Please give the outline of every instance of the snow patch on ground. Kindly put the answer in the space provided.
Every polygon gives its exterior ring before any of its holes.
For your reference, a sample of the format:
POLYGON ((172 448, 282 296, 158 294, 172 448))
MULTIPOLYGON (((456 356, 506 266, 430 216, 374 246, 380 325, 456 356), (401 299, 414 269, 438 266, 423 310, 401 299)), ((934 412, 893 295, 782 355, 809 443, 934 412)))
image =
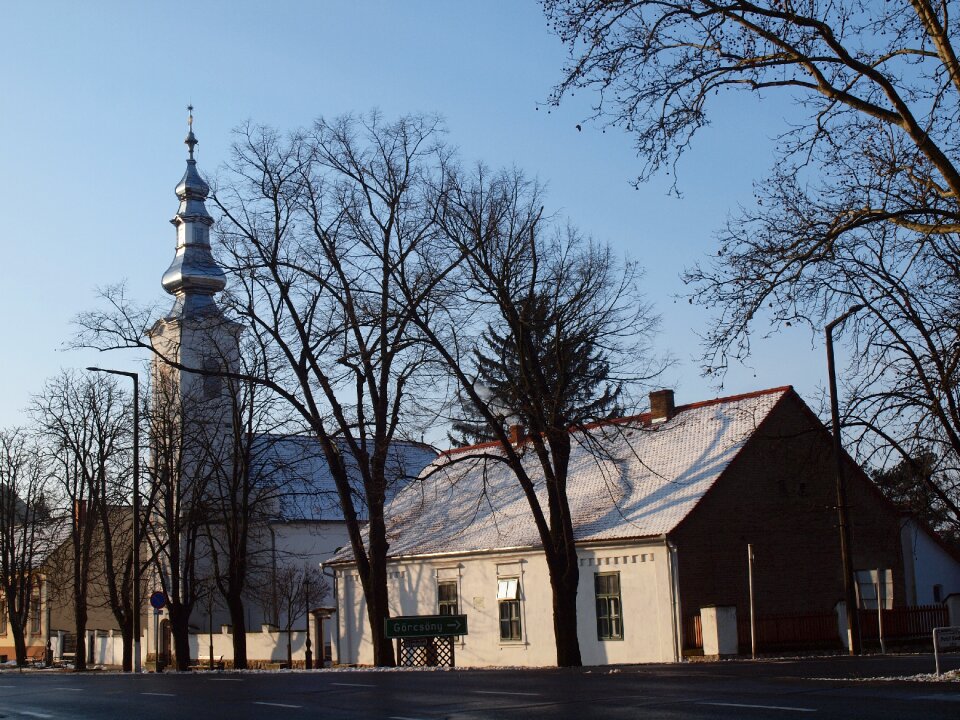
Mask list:
POLYGON ((960 670, 951 670, 938 675, 934 673, 923 673, 907 676, 840 678, 809 678, 813 680, 841 682, 892 682, 897 681, 920 682, 953 682, 960 683, 960 670))

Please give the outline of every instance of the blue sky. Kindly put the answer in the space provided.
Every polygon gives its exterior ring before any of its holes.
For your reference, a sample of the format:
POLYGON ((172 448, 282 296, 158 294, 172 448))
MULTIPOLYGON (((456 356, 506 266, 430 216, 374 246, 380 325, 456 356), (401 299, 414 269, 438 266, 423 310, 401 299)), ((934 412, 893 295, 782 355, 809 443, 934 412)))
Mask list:
POLYGON ((634 191, 629 182, 640 167, 628 135, 581 123, 590 111, 590 97, 581 93, 553 111, 543 105, 566 57, 534 0, 364 2, 302 1, 88 2, 36 0, 28 3, 5 3, 0 17, 7 30, 0 48, 0 200, 3 212, 0 290, 7 324, 0 356, 0 427, 20 423, 29 397, 61 368, 96 364, 134 370, 143 358, 124 350, 101 356, 62 348, 72 335, 75 314, 96 305, 97 288, 126 280, 131 295, 142 302, 164 299, 159 283, 174 249, 175 185, 183 171, 186 104, 194 103, 200 170, 210 177, 227 157, 232 128, 247 120, 291 130, 316 118, 379 108, 387 115, 433 111, 445 117, 450 139, 467 161, 482 160, 491 166, 516 165, 548 184, 548 202, 587 233, 638 260, 647 270, 646 290, 664 319, 658 345, 680 361, 664 378, 681 403, 790 383, 813 403, 823 383, 823 355, 804 328, 755 343, 751 368, 733 368, 721 389, 692 362, 710 312, 686 303, 679 276, 683 269, 712 251, 714 232, 737 205, 751 200, 751 184, 771 163, 772 136, 783 129, 789 106, 776 100, 723 102, 680 166, 681 199, 668 195, 671 178, 662 176, 634 191))

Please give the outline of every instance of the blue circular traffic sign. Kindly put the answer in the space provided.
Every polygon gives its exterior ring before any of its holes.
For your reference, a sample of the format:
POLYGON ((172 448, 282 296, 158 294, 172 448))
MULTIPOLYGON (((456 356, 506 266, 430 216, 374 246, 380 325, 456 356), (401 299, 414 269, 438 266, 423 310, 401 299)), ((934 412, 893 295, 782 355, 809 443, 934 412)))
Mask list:
POLYGON ((151 606, 157 610, 161 610, 166 604, 166 598, 165 594, 161 591, 156 591, 151 594, 149 601, 151 606))

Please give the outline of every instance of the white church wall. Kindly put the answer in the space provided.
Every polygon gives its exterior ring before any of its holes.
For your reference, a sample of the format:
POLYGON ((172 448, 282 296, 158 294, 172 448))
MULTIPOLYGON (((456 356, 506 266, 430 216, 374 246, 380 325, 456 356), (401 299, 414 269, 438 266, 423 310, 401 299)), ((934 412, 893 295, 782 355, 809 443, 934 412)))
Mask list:
MULTIPOLYGON (((350 543, 344 522, 320 522, 293 521, 273 523, 252 530, 249 545, 248 559, 251 564, 244 601, 248 632, 274 620, 265 615, 261 595, 275 582, 274 563, 278 569, 288 565, 319 570, 321 563, 331 558, 337 549, 350 543)), ((191 618, 191 625, 201 631, 206 631, 209 625, 207 604, 202 600, 197 605, 191 618)), ((221 598, 217 597, 213 609, 213 625, 215 629, 230 623, 230 616, 221 598)), ((201 541, 197 576, 204 577, 213 571, 208 552, 201 541)), ((331 606, 333 602, 332 584, 326 598, 320 596, 320 588, 315 586, 311 599, 312 607, 331 606)), ((285 615, 282 611, 278 620, 281 627, 285 626, 285 615)), ((295 626, 303 623, 302 616, 294 621, 295 626)), ((232 656, 232 649, 226 656, 232 656)))
MULTIPOLYGON (((392 615, 430 615, 438 613, 438 582, 457 582, 460 613, 467 615, 469 633, 456 642, 456 665, 460 666, 548 666, 556 664, 550 583, 546 563, 540 552, 389 563, 389 587, 392 615), (518 580, 516 594, 519 601, 520 637, 515 640, 501 640, 498 591, 502 586, 509 593, 511 579, 518 580)), ((676 660, 670 574, 666 550, 662 545, 637 545, 626 548, 587 549, 579 551, 580 583, 578 594, 578 632, 584 665, 632 662, 667 662, 676 660), (595 573, 618 574, 622 607, 622 639, 598 639, 595 573)), ((362 591, 354 570, 338 569, 338 591, 340 663, 372 664, 373 657, 362 591)))

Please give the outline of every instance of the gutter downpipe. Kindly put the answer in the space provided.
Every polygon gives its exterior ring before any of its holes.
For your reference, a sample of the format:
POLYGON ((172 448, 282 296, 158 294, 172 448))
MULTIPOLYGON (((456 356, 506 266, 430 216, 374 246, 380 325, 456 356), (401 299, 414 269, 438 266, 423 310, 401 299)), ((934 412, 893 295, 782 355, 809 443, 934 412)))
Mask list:
POLYGON ((664 535, 664 546, 668 555, 668 568, 670 583, 671 608, 673 616, 672 630, 674 657, 675 662, 682 662, 682 649, 681 644, 682 640, 681 609, 679 597, 679 578, 676 546, 664 535))

